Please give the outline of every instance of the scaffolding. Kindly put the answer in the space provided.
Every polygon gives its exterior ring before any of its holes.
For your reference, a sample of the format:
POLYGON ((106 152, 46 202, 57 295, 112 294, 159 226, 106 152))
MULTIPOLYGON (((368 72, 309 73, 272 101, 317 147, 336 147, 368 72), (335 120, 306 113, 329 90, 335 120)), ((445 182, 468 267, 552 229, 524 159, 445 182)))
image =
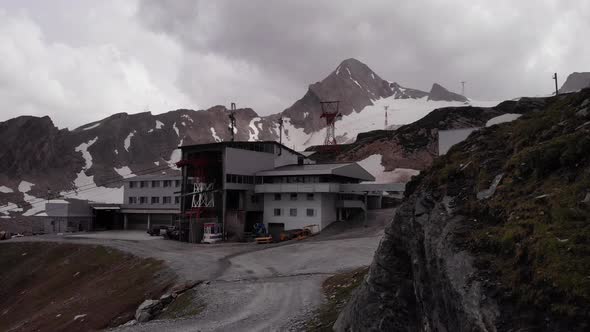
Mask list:
POLYGON ((182 160, 177 163, 178 167, 185 168, 183 180, 183 202, 181 206, 181 225, 178 226, 182 231, 187 233, 186 240, 191 243, 196 243, 200 242, 203 236, 203 227, 204 223, 217 222, 217 214, 215 208, 215 194, 219 192, 215 182, 216 177, 215 174, 218 170, 219 166, 219 161, 211 155, 205 154, 200 154, 187 160, 182 160), (192 181, 192 192, 184 192, 184 188, 191 185, 188 181, 192 181), (190 196, 190 208, 187 209, 186 198, 190 196))

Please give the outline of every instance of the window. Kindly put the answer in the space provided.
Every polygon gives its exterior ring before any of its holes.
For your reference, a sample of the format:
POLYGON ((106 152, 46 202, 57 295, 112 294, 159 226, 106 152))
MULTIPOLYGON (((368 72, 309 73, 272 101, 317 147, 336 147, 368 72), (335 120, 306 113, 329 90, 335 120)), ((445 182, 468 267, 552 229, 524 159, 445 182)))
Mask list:
POLYGON ((131 204, 137 204, 137 197, 129 197, 128 199, 128 203, 131 204))
POLYGON ((290 200, 295 201, 297 200, 298 196, 298 194, 296 193, 291 193, 290 196, 290 200))
POLYGON ((141 204, 147 204, 148 201, 147 197, 143 196, 139 198, 140 205, 141 204))
POLYGON ((148 187, 148 181, 140 181, 140 187, 143 188, 148 187))
POLYGON ((281 209, 279 208, 275 208, 274 211, 274 216, 281 216, 281 209))
POLYGON ((162 203, 165 204, 171 204, 171 198, 170 196, 166 196, 162 198, 162 203))
POLYGON ((295 208, 291 208, 290 211, 290 216, 294 217, 297 216, 297 209, 295 208))
POLYGON ((151 204, 159 204, 160 200, 159 201, 159 197, 151 197, 151 204))
POLYGON ((274 196, 274 200, 276 201, 280 201, 281 199, 281 194, 279 193, 275 193, 274 196))
POLYGON ((175 187, 180 187, 180 185, 181 181, 179 180, 175 180, 175 187))
POLYGON ((306 196, 308 201, 313 201, 314 199, 314 194, 312 193, 308 193, 306 196))
POLYGON ((136 186, 136 182, 134 181, 130 181, 129 184, 129 188, 135 188, 136 186))
POLYGON ((251 198, 251 203, 254 204, 258 204, 259 202, 258 196, 256 195, 252 195, 251 198))
POLYGON ((306 213, 308 217, 313 217, 315 214, 315 210, 313 209, 308 209, 307 208, 306 213))
POLYGON ((171 187, 171 182, 173 181, 169 180, 164 180, 163 183, 163 187, 171 187))
POLYGON ((155 180, 153 181, 152 182, 152 186, 153 188, 160 187, 160 181, 156 180, 155 180))
POLYGON ((179 196, 175 196, 174 199, 174 204, 180 204, 180 198, 179 196))

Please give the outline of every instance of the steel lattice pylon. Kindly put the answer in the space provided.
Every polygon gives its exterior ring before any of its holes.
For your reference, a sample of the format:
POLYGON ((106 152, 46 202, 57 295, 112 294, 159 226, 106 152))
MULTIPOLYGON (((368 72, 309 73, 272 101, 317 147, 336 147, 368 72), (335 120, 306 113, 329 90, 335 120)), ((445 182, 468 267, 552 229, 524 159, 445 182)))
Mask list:
POLYGON ((214 183, 196 182, 193 186, 194 191, 192 193, 192 201, 191 208, 209 208, 214 207, 214 183))
POLYGON ((327 127, 326 128, 326 136, 324 141, 324 145, 335 145, 337 144, 335 132, 335 121, 343 116, 339 111, 339 101, 324 101, 320 102, 322 109, 322 114, 319 118, 325 118, 327 127))

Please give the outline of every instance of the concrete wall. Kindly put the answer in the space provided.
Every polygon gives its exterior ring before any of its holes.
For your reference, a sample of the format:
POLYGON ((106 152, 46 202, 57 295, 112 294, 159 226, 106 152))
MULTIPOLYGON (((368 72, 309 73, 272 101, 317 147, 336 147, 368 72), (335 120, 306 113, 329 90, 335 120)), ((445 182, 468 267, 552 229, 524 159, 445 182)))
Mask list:
POLYGON ((87 231, 91 230, 92 221, 92 217, 44 217, 44 233, 50 234, 53 233, 75 232, 82 231, 87 231))
POLYGON ((289 193, 282 193, 282 198, 279 202, 274 200, 274 194, 264 194, 264 222, 268 229, 268 223, 285 223, 285 230, 302 228, 307 225, 316 224, 322 227, 336 220, 335 199, 335 195, 328 194, 314 193, 314 201, 308 201, 305 193, 299 193, 296 201, 291 201, 289 193), (307 208, 313 208, 316 214, 312 217, 307 217, 307 208), (274 216, 274 208, 282 209, 282 216, 274 216), (297 208, 297 217, 290 216, 290 208, 297 208), (327 217, 326 221, 322 220, 327 217))
POLYGON ((259 171, 271 169, 274 167, 274 155, 270 153, 247 150, 232 148, 226 148, 225 153, 225 174, 253 175, 259 171))

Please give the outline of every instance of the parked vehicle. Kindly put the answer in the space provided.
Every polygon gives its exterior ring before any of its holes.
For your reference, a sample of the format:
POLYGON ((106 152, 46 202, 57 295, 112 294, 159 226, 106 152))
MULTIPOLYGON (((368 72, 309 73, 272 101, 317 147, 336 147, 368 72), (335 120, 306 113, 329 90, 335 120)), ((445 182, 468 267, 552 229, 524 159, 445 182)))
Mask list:
POLYGON ((169 228, 169 226, 164 226, 160 225, 162 226, 154 226, 147 230, 147 233, 151 236, 156 236, 165 235, 167 232, 169 228))

